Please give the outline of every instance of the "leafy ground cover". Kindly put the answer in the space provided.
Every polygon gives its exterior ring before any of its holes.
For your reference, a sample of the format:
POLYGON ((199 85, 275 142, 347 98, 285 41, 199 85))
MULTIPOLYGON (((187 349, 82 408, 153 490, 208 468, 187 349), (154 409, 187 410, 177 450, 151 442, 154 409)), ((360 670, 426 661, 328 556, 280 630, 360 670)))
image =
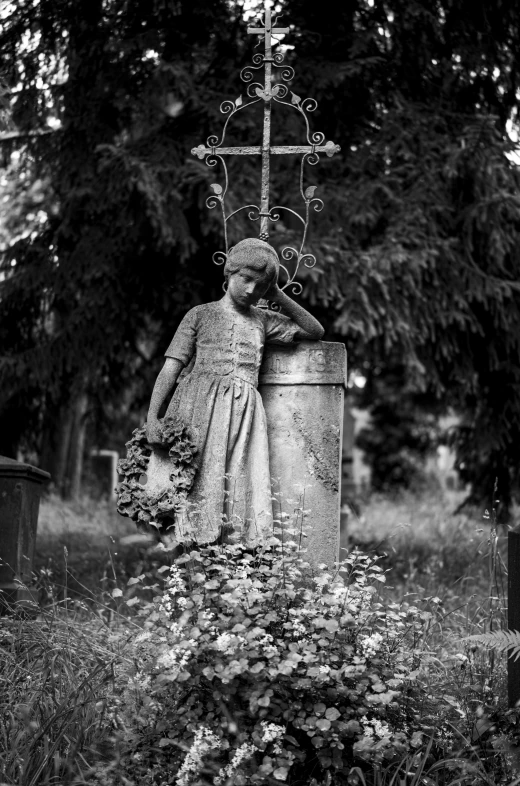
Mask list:
POLYGON ((399 786, 520 783, 517 712, 506 707, 506 657, 464 638, 505 626, 505 536, 479 515, 451 516, 456 500, 430 496, 371 500, 358 516, 350 515, 342 581, 335 571, 306 569, 294 545, 275 542, 260 556, 232 547, 181 555, 176 561, 111 514, 110 506, 64 508, 52 499, 43 504, 36 565, 43 609, 36 618, 3 620, 0 627, 1 668, 0 783, 12 786, 91 783, 100 786, 279 783, 307 786, 340 785, 399 786))

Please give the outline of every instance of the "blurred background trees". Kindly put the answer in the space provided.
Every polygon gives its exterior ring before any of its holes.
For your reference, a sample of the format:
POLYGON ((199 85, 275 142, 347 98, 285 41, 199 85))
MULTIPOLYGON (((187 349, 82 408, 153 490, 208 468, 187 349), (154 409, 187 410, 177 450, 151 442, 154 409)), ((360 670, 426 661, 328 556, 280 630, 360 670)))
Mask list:
MULTIPOLYGON (((256 41, 245 33, 244 11, 252 13, 256 6, 224 0, 20 0, 2 9, 0 95, 2 173, 0 231, 0 453, 35 455, 64 495, 78 492, 85 441, 119 448, 142 417, 162 353, 183 314, 195 304, 220 297, 221 271, 210 263, 212 253, 223 246, 218 218, 204 207, 210 184, 221 176, 191 156, 190 149, 221 129, 220 102, 246 92, 238 71, 250 61, 256 41)), ((488 498, 497 475, 506 501, 518 489, 520 460, 520 220, 519 173, 510 136, 518 122, 520 7, 511 0, 351 0, 346 2, 286 0, 279 6, 292 31, 282 42, 296 74, 291 90, 319 101, 313 125, 342 146, 342 153, 311 171, 327 206, 313 226, 309 244, 319 259, 302 297, 326 326, 328 339, 346 341, 350 365, 368 377, 363 399, 373 410, 375 427, 369 441, 384 484, 385 430, 401 409, 425 425, 416 447, 422 451, 432 415, 451 407, 462 417, 454 439, 464 477, 472 483, 474 499, 488 498)), ((240 160, 229 165, 236 206, 257 196, 259 181, 258 162, 240 160)), ((285 161, 277 161, 272 174, 273 197, 296 194, 295 170, 285 161)), ((242 112, 231 130, 237 143, 259 138, 259 117, 242 112)), ((302 128, 276 111, 274 137, 300 140, 302 128)), ((278 223, 272 241, 278 248, 292 239, 293 227, 278 223)), ((256 225, 236 223, 232 238, 255 233, 256 225)), ((406 442, 405 427, 391 437, 406 442)))

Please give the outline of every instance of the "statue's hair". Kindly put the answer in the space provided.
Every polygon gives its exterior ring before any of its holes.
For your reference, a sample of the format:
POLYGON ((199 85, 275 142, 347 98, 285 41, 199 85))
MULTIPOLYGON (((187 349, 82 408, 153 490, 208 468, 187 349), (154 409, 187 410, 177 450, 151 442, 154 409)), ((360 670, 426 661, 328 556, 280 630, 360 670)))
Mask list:
POLYGON ((243 268, 248 268, 260 272, 264 272, 270 284, 277 280, 279 271, 279 259, 276 250, 266 242, 256 238, 246 238, 238 243, 228 251, 227 260, 224 269, 224 275, 227 281, 230 275, 234 274, 243 268))

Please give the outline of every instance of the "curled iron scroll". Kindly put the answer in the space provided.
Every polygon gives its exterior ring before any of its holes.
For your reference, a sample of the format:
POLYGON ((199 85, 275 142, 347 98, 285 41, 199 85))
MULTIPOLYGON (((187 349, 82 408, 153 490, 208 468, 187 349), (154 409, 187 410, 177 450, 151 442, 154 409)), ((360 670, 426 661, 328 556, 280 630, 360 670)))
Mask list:
POLYGON ((221 266, 225 264, 227 260, 227 254, 222 251, 216 251, 212 256, 212 261, 217 265, 221 266))

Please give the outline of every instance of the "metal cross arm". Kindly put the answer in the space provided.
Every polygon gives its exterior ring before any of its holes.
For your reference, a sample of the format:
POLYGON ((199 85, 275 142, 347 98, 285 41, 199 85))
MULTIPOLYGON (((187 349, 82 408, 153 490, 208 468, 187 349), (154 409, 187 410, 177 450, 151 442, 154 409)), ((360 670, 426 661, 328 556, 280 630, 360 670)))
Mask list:
MULTIPOLYGON (((269 146, 269 155, 300 154, 323 153, 330 157, 340 150, 340 146, 335 144, 331 141, 327 141, 325 144, 319 145, 281 146, 269 146)), ((203 145, 191 149, 191 153, 202 160, 208 155, 262 155, 263 151, 263 146, 215 147, 207 147, 203 145)))
POLYGON ((247 34, 268 35, 274 36, 279 35, 286 34, 290 32, 290 28, 270 28, 270 19, 269 17, 269 27, 266 20, 265 27, 261 28, 247 27, 247 34))

